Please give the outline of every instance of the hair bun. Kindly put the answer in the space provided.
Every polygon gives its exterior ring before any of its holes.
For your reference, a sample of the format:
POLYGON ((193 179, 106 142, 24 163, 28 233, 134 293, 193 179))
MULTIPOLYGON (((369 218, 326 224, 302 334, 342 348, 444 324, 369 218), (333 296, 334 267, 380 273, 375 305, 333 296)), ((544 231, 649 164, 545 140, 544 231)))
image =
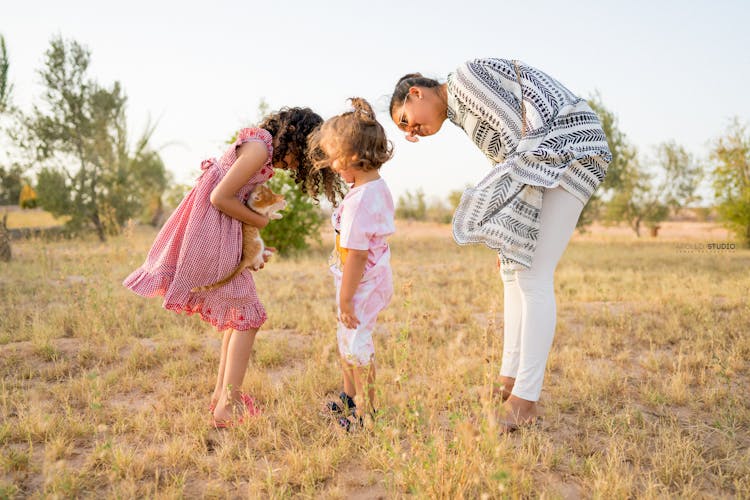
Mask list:
POLYGON ((405 75, 400 78, 397 84, 400 83, 405 80, 415 78, 423 78, 422 74, 418 72, 414 73, 410 73, 405 75))
POLYGON ((370 120, 375 120, 375 115, 373 110, 371 106, 365 99, 358 97, 353 97, 349 99, 354 109, 354 113, 358 113, 364 117, 370 120))

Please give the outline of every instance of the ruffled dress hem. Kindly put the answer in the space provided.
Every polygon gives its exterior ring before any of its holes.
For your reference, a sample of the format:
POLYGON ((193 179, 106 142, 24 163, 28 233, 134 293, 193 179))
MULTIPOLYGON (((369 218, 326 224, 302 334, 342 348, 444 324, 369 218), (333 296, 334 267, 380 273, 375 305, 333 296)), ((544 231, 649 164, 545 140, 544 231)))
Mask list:
MULTIPOLYGON (((239 331, 244 331, 260 328, 267 319, 267 315, 261 303, 257 301, 234 306, 228 304, 226 298, 210 292, 202 292, 194 293, 190 291, 172 290, 169 297, 165 297, 162 307, 177 313, 183 313, 188 315, 199 314, 202 320, 222 331, 230 328, 239 331)), ((174 274, 167 272, 150 273, 140 267, 124 280, 123 285, 139 295, 149 298, 157 296, 165 296, 166 291, 172 282, 174 274)))

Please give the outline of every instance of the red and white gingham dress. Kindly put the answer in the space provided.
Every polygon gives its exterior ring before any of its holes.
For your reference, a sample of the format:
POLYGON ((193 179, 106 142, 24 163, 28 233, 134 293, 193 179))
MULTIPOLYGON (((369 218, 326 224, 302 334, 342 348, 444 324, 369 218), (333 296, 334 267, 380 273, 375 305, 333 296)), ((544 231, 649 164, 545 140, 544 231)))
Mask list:
POLYGON ((203 172, 192 189, 182 201, 159 232, 143 265, 125 279, 122 285, 145 297, 164 296, 163 308, 189 314, 199 313, 201 318, 219 329, 247 330, 260 327, 266 319, 266 312, 257 295, 252 273, 247 269, 228 284, 211 291, 192 293, 191 288, 215 282, 227 275, 240 261, 242 249, 241 222, 221 212, 210 203, 210 194, 236 160, 236 148, 248 141, 264 142, 268 151, 268 161, 237 193, 237 198, 245 202, 252 188, 273 177, 272 156, 272 137, 268 131, 258 128, 246 128, 239 131, 238 138, 218 161, 214 158, 203 161, 201 165, 203 172))

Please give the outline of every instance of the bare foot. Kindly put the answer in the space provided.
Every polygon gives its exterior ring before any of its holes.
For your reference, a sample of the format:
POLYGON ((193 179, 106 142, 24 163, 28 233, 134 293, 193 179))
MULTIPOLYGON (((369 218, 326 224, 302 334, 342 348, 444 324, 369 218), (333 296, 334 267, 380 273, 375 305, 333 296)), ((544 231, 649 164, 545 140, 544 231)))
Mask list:
POLYGON ((240 417, 246 410, 243 401, 239 400, 232 400, 230 401, 219 401, 216 405, 213 411, 213 417, 216 422, 228 422, 240 417))
POLYGON ((217 422, 227 422, 232 420, 235 415, 239 414, 240 410, 239 408, 235 406, 234 412, 232 406, 218 406, 214 409, 213 414, 214 420, 217 422))
POLYGON ((540 418, 538 415, 537 403, 533 401, 528 401, 512 395, 502 405, 500 413, 500 433, 504 434, 512 432, 516 430, 520 427, 535 423, 540 418))
POLYGON ((499 386, 493 387, 493 395, 500 395, 503 402, 507 400, 511 395, 512 390, 514 385, 515 379, 509 377, 501 376, 499 382, 499 386))

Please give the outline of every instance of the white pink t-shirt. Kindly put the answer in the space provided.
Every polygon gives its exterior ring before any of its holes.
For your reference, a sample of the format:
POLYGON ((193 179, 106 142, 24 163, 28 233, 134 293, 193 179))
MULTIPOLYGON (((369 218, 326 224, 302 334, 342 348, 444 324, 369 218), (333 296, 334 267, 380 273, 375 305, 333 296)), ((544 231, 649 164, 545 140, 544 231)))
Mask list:
POLYGON ((384 179, 380 178, 350 189, 342 202, 334 211, 332 217, 332 224, 336 234, 336 247, 331 268, 334 275, 340 276, 343 271, 343 265, 346 259, 347 249, 368 250, 368 258, 363 279, 367 279, 381 268, 390 269, 390 251, 386 238, 395 232, 393 199, 384 179))

